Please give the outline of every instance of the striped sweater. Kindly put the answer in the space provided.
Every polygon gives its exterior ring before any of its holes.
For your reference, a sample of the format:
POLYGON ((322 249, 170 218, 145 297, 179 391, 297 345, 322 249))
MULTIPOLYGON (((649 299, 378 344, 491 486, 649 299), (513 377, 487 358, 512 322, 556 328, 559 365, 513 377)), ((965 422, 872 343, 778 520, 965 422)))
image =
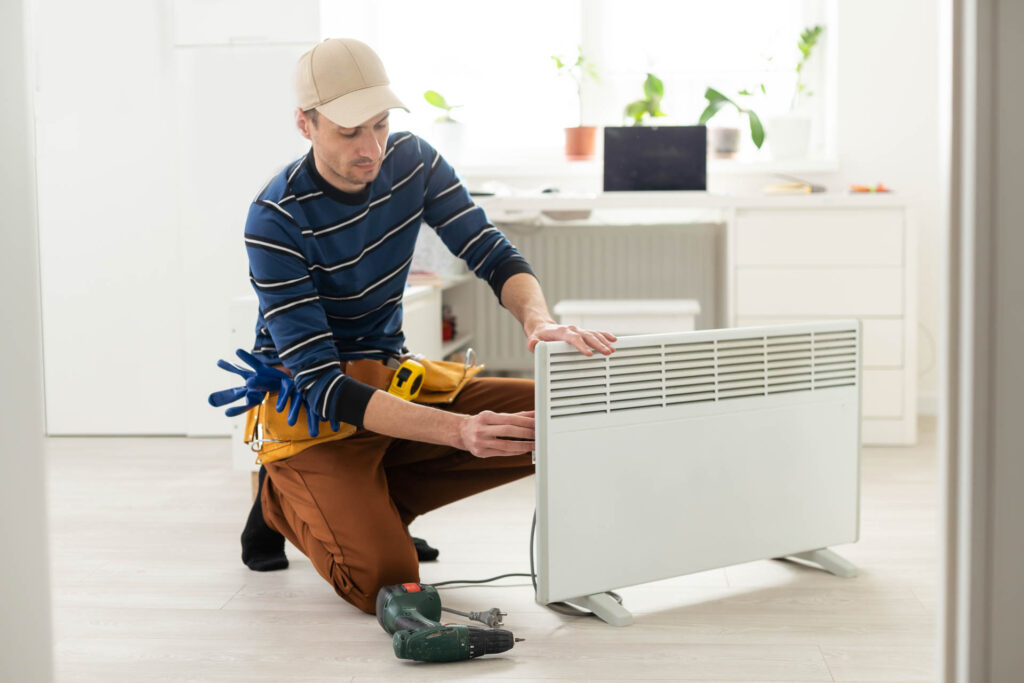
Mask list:
POLYGON ((403 346, 402 299, 421 220, 431 226, 450 250, 499 295, 503 283, 515 273, 533 273, 526 261, 476 206, 450 166, 431 146, 408 132, 390 134, 378 177, 358 194, 345 193, 327 183, 316 170, 311 152, 277 174, 252 202, 245 225, 245 238, 251 281, 260 302, 253 353, 262 362, 287 366, 314 412, 322 419, 334 419, 359 426, 374 389, 344 375, 339 361, 363 358, 390 358, 399 355, 403 346))

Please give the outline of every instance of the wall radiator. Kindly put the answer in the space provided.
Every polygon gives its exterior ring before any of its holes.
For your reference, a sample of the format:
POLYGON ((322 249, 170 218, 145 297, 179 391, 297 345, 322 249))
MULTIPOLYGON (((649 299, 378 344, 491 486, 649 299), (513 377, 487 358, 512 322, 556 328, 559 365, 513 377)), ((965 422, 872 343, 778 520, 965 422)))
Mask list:
POLYGON ((631 623, 630 613, 606 592, 613 589, 759 559, 793 556, 811 561, 840 576, 854 576, 857 569, 826 547, 856 541, 859 533, 859 447, 860 331, 858 321, 826 322, 622 337, 613 355, 587 358, 564 343, 540 343, 535 358, 537 429, 537 600, 542 604, 565 600, 586 607, 616 626, 631 623))
MULTIPOLYGON (((695 322, 698 329, 721 326, 720 276, 724 253, 720 226, 713 224, 661 225, 610 225, 538 226, 503 224, 500 228, 531 264, 538 276, 550 307, 564 299, 686 298, 699 300, 702 311, 695 322)), ((474 312, 474 349, 490 371, 531 372, 534 358, 526 349, 521 327, 503 308, 494 305, 493 295, 479 291, 474 312)))

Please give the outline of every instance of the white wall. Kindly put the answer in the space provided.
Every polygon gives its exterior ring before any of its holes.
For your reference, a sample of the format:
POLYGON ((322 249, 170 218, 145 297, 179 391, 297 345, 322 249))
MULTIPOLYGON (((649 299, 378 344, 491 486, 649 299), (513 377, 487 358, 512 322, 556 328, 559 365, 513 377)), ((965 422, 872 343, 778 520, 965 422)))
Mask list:
POLYGON ((40 235, 48 426, 50 434, 145 433, 181 433, 184 420, 182 271, 177 230, 177 208, 173 62, 168 30, 169 2, 116 0, 84 3, 67 0, 37 0, 35 45, 37 62, 36 105, 40 235))
POLYGON ((291 74, 296 57, 318 39, 317 2, 162 0, 104 0, 87 4, 66 0, 36 0, 38 74, 36 100, 48 429, 50 434, 227 434, 228 420, 204 402, 208 392, 230 384, 231 377, 215 367, 216 358, 231 356, 227 310, 231 296, 250 293, 241 232, 250 200, 266 179, 305 148, 291 121, 291 74))
POLYGON ((5 101, 0 109, 0 241, 0 302, 5 330, 4 351, 0 356, 0 374, 4 381, 0 423, 3 445, 0 455, 0 545, 4 549, 0 563, 0 680, 44 683, 53 679, 46 498, 44 481, 42 361, 34 171, 25 14, 24 1, 0 3, 0 91, 5 101))

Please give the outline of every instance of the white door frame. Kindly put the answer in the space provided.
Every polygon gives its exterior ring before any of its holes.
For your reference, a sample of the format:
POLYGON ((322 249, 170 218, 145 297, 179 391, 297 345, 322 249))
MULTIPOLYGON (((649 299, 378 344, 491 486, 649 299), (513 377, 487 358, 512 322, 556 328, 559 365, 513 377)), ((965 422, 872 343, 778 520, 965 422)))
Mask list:
POLYGON ((5 103, 0 108, 0 258, 0 299, 5 335, 0 361, 3 398, 0 421, 3 446, 0 450, 0 544, 4 557, 0 567, 0 681, 51 681, 53 674, 47 520, 43 450, 44 426, 40 288, 31 89, 27 0, 0 3, 0 89, 5 103))
POLYGON ((1024 156, 1024 134, 1018 120, 1024 101, 1024 5, 1016 0, 944 0, 944 44, 947 50, 940 69, 952 80, 940 106, 948 111, 951 136, 944 158, 949 189, 947 270, 946 343, 943 351, 946 391, 940 409, 940 453, 943 457, 943 483, 945 540, 940 659, 942 680, 975 683, 1017 680, 1024 668, 1024 532, 1024 390, 1024 298, 1024 176, 1019 165, 1024 156))

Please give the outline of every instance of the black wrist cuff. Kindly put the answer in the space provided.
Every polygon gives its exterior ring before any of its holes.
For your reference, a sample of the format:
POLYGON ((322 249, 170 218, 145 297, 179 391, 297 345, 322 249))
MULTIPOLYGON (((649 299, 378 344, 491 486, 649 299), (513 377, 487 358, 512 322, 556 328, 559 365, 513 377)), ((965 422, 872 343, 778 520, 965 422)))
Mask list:
POLYGON ((507 280, 514 275, 521 273, 527 273, 531 275, 536 279, 536 276, 530 265, 520 257, 507 261, 496 268, 493 272, 489 280, 489 284, 500 302, 502 288, 507 280))

